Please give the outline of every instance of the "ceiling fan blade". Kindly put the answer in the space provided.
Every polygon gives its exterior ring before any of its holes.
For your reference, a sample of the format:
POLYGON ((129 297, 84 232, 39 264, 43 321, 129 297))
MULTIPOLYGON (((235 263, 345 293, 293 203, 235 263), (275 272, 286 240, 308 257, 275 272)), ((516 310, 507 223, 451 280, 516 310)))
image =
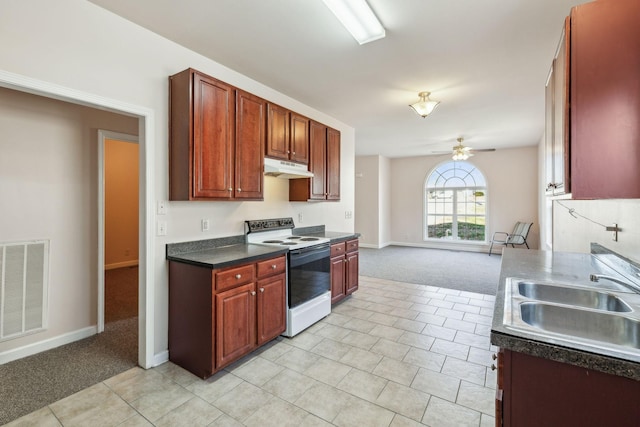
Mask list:
POLYGON ((492 152, 497 150, 494 148, 489 148, 487 149, 472 149, 472 151, 479 152, 492 152))

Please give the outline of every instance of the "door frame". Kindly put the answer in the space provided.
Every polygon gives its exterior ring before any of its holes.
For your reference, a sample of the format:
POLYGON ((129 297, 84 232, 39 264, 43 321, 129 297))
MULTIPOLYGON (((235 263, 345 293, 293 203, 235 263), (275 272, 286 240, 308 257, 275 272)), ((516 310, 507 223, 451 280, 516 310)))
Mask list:
POLYGON ((155 215, 154 202, 155 177, 154 158, 155 154, 153 145, 155 128, 155 111, 149 108, 131 104, 113 99, 6 71, 0 69, 0 87, 6 88, 75 104, 99 109, 138 118, 138 133, 140 154, 139 191, 139 271, 138 364, 145 369, 155 366, 164 360, 155 361, 154 352, 155 312, 154 301, 155 297, 154 280, 154 258, 156 241, 154 230, 155 215))
MULTIPOLYGON (((98 262, 97 270, 98 288, 97 329, 98 333, 104 332, 105 322, 105 288, 104 284, 105 260, 105 211, 106 207, 105 198, 105 140, 114 140, 131 143, 139 144, 139 140, 138 136, 106 130, 98 129, 98 186, 97 190, 98 194, 98 262)), ((138 175, 138 183, 141 179, 138 175)), ((143 225, 139 223, 139 229, 143 225)), ((139 231, 138 237, 141 235, 139 231)))

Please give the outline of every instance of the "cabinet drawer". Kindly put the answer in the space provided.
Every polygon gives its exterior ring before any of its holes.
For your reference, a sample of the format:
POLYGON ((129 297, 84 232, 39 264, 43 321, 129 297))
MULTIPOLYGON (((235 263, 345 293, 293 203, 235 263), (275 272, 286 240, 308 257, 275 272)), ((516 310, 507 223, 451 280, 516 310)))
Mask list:
POLYGON ((346 252, 350 252, 357 251, 359 247, 359 240, 357 239, 353 239, 355 240, 350 240, 346 242, 346 252))
POLYGON ((216 289, 218 291, 234 287, 240 285, 253 282, 255 279, 255 273, 254 264, 234 268, 220 272, 215 274, 216 282, 216 289))
POLYGON ((284 273, 286 266, 286 260, 285 256, 280 256, 282 257, 275 258, 257 263, 257 274, 258 278, 268 277, 275 274, 284 273))
POLYGON ((332 257, 341 255, 345 253, 345 250, 346 246, 344 242, 343 243, 339 243, 337 244, 331 245, 331 251, 330 256, 332 257))

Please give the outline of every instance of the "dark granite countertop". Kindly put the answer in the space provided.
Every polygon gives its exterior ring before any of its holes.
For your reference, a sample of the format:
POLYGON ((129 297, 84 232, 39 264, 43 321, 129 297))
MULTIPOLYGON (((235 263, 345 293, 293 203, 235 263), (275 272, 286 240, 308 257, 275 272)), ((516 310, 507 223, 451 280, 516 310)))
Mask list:
MULTIPOLYGON (((503 323, 506 278, 515 277, 534 281, 557 282, 593 287, 594 285, 589 279, 589 273, 616 275, 615 271, 590 254, 569 253, 505 248, 502 258, 501 271, 496 297, 491 334, 491 343, 496 346, 539 357, 629 378, 640 381, 640 362, 632 357, 625 359, 608 355, 606 347, 601 350, 586 350, 578 345, 574 346, 567 344, 560 345, 538 335, 505 327, 503 323)), ((617 292, 630 292, 629 290, 612 282, 600 281, 597 286, 601 289, 608 289, 617 292)))
POLYGON ((303 235, 313 237, 318 237, 329 238, 332 243, 340 243, 338 242, 354 239, 359 237, 361 233, 350 232, 326 231, 324 226, 313 226, 309 227, 298 227, 293 229, 293 235, 303 235))
POLYGON ((186 263, 213 269, 218 269, 271 258, 280 255, 286 254, 289 249, 253 244, 247 244, 245 241, 245 235, 221 238, 170 244, 167 245, 167 260, 186 263))

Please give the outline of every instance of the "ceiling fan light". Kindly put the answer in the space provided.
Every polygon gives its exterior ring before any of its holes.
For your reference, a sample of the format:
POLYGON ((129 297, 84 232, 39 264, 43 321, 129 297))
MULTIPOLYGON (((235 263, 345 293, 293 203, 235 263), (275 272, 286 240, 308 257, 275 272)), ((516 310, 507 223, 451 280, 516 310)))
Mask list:
POLYGON ((435 108, 439 105, 440 101, 434 101, 429 99, 430 92, 421 92, 417 95, 421 98, 418 102, 408 105, 419 115, 424 118, 431 114, 435 108))
POLYGON ((342 24, 351 34, 360 45, 380 39, 385 37, 385 29, 375 15, 365 0, 322 0, 325 4, 334 14, 342 24))

